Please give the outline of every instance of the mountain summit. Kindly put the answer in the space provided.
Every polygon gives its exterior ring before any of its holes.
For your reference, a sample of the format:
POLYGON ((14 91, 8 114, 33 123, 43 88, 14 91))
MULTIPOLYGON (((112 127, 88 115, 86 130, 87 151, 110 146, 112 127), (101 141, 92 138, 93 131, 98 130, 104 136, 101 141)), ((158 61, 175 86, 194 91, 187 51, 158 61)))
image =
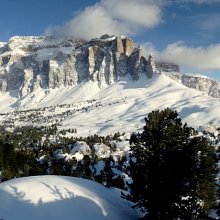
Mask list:
POLYGON ((45 37, 12 37, 7 44, 2 44, 0 50, 0 91, 5 92, 12 90, 18 89, 21 98, 38 88, 56 88, 63 85, 68 86, 75 85, 86 80, 98 81, 102 84, 111 84, 127 74, 130 74, 134 80, 139 79, 140 75, 144 74, 151 78, 155 70, 155 64, 152 56, 150 56, 148 62, 143 55, 141 48, 136 48, 132 40, 126 37, 120 37, 105 35, 101 37, 87 42, 83 41, 78 41, 71 39, 56 39, 45 37))
POLYGON ((8 43, 0 43, 0 91, 5 92, 12 90, 17 90, 17 96, 22 98, 39 88, 58 88, 61 86, 72 86, 90 80, 97 81, 102 85, 110 85, 128 74, 135 80, 139 79, 141 75, 146 75, 149 79, 155 74, 163 72, 172 72, 175 79, 181 81, 185 86, 197 89, 206 93, 214 97, 220 97, 220 88, 218 83, 213 80, 202 77, 197 77, 189 75, 180 76, 180 70, 178 65, 160 62, 155 62, 154 57, 151 53, 148 59, 144 56, 141 47, 135 47, 134 41, 124 36, 119 37, 104 35, 99 38, 88 41, 68 39, 57 39, 50 37, 46 37, 42 36, 38 37, 31 36, 25 37, 16 36, 11 38, 8 43))
POLYGON ((156 61, 152 53, 147 59, 144 55, 141 48, 136 46, 132 40, 124 36, 120 37, 105 35, 89 41, 66 39, 56 39, 42 36, 38 37, 13 37, 6 43, 0 44, 0 121, 2 126, 13 129, 19 126, 31 125, 36 126, 56 124, 61 129, 77 129, 77 135, 85 136, 96 133, 103 135, 118 132, 130 132, 142 129, 142 123, 147 114, 156 109, 172 108, 178 111, 182 119, 191 126, 196 126, 210 124, 220 125, 219 117, 220 109, 219 105, 220 87, 216 81, 200 75, 180 74, 178 65, 156 61))

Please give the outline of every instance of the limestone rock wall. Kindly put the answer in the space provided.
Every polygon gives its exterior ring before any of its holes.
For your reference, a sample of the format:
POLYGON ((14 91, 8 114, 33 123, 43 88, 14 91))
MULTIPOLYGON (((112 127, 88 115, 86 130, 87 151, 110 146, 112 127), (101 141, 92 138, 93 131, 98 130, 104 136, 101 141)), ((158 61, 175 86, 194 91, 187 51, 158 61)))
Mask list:
POLYGON ((190 88, 193 88, 203 92, 208 95, 216 98, 220 98, 220 87, 219 83, 209 78, 201 77, 196 76, 182 75, 181 80, 182 84, 190 88))
POLYGON ((62 86, 73 86, 81 82, 89 80, 98 81, 107 84, 111 84, 128 74, 130 74, 134 80, 138 80, 142 73, 150 78, 154 73, 155 69, 154 61, 145 59, 141 49, 136 47, 131 39, 124 37, 120 37, 104 35, 101 37, 87 42, 70 39, 56 39, 44 37, 14 37, 10 39, 8 43, 1 44, 0 57, 0 91, 5 92, 12 90, 18 90, 18 95, 21 97, 25 96, 35 90, 41 88, 56 88, 62 86))

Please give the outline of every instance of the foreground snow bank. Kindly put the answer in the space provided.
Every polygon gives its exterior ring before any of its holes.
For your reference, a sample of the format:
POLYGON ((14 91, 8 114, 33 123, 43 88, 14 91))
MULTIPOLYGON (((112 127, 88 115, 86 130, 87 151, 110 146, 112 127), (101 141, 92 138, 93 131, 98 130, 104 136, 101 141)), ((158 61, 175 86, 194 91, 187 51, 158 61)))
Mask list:
POLYGON ((71 219, 82 220, 93 219, 97 220, 101 219, 110 220, 122 220, 137 219, 138 217, 134 209, 131 208, 127 201, 120 198, 120 190, 116 189, 109 189, 93 181, 73 177, 53 176, 36 176, 34 177, 28 177, 11 180, 0 184, 0 219, 9 220, 45 220, 49 219, 58 220, 64 219, 66 220, 71 219))

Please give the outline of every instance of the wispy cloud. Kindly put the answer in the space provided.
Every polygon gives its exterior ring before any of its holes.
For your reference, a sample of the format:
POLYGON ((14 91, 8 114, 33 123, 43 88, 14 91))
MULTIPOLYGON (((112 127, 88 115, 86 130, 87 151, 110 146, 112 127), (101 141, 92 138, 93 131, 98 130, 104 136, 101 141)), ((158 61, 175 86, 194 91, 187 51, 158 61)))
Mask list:
POLYGON ((49 27, 45 30, 45 35, 54 35, 62 37, 66 37, 83 38, 90 39, 105 34, 124 35, 133 36, 140 32, 140 31, 155 27, 157 25, 162 21, 161 14, 162 1, 160 0, 155 1, 151 0, 109 0, 101 0, 101 1, 92 6, 87 7, 82 11, 77 14, 73 19, 67 22, 63 26, 49 27))
POLYGON ((157 51, 154 46, 148 42, 147 43, 142 45, 144 49, 146 54, 148 54, 151 52, 155 53, 156 58, 161 61, 170 62, 178 64, 181 66, 191 68, 191 69, 202 70, 206 71, 207 70, 220 70, 220 44, 210 44, 209 46, 205 47, 199 46, 201 47, 190 47, 185 44, 182 42, 176 42, 168 45, 165 49, 161 51, 157 51))
MULTIPOLYGON (((163 0, 100 0, 99 2, 86 8, 82 11, 78 12, 72 19, 61 26, 49 27, 44 31, 48 35, 54 35, 60 37, 68 37, 89 39, 100 36, 103 34, 107 34, 135 36, 141 32, 157 26, 162 22, 162 12, 164 5, 175 3, 173 4, 180 3, 209 4, 220 3, 220 0, 178 0, 172 1, 167 0, 165 4, 163 0)), ((168 62, 173 62, 186 67, 201 70, 220 70, 220 44, 210 44, 209 46, 191 47, 182 42, 175 42, 167 45, 165 49, 159 52, 152 43, 148 42, 142 45, 148 56, 151 51, 156 54, 157 59, 168 62)), ((195 25, 194 32, 211 35, 215 30, 220 28, 219 22, 220 18, 219 14, 211 14, 207 15, 196 15, 190 19, 190 24, 195 25)), ((175 13, 171 15, 174 19, 176 15, 175 13)))

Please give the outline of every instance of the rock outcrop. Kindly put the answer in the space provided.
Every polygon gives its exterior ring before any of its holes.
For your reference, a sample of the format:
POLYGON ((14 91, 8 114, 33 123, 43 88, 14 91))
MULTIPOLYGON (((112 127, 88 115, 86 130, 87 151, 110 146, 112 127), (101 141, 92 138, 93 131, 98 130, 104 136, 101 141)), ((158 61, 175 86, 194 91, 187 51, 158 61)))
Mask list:
POLYGON ((209 78, 205 77, 198 76, 186 75, 183 74, 181 78, 181 80, 182 84, 190 88, 193 88, 203 92, 208 95, 216 98, 220 98, 220 86, 218 82, 209 78))
POLYGON ((184 74, 172 72, 171 74, 168 74, 171 78, 177 81, 190 88, 193 88, 202 92, 204 92, 203 93, 216 98, 220 98, 220 84, 216 81, 212 79, 201 75, 193 74, 184 74))
POLYGON ((157 69, 164 72, 180 72, 180 70, 179 66, 173 63, 160 62, 156 62, 156 64, 155 64, 157 69))
POLYGON ((38 88, 55 88, 61 86, 73 86, 80 82, 87 80, 99 81, 103 84, 111 84, 118 80, 125 75, 130 74, 134 80, 138 80, 141 74, 146 74, 149 78, 153 76, 154 70, 151 60, 147 61, 143 55, 141 48, 136 48, 132 40, 126 37, 120 37, 104 35, 101 38, 93 39, 87 42, 83 41, 78 41, 71 39, 62 39, 60 40, 41 36, 39 37, 14 37, 10 39, 8 43, 0 44, 0 91, 5 92, 12 90, 18 90, 18 94, 22 97, 38 88))
POLYGON ((153 54, 150 54, 148 60, 146 67, 147 67, 146 71, 147 71, 149 77, 152 77, 153 75, 157 70, 153 54))
POLYGON ((200 91, 208 95, 216 98, 220 98, 220 84, 216 81, 210 78, 197 74, 184 74, 180 73, 180 69, 178 65, 171 63, 159 62, 155 62, 156 71, 163 72, 165 73, 173 79, 179 82, 187 87, 195 89, 200 91))
POLYGON ((0 43, 0 92, 6 92, 12 90, 16 90, 19 97, 23 97, 35 90, 41 88, 45 89, 49 87, 53 89, 62 86, 73 86, 79 83, 90 80, 99 82, 100 86, 112 84, 128 74, 135 80, 139 79, 141 75, 146 75, 149 79, 155 74, 163 72, 167 73, 172 72, 170 76, 179 81, 183 84, 188 87, 197 89, 213 97, 220 97, 220 87, 218 83, 208 78, 184 75, 180 74, 179 66, 175 64, 169 63, 156 62, 152 53, 147 60, 140 47, 136 47, 131 39, 124 37, 120 37, 104 35, 99 38, 93 39, 90 41, 81 41, 70 39, 55 39, 51 37, 46 37, 42 36, 36 37, 20 37, 16 36, 11 38, 8 43, 0 43))

